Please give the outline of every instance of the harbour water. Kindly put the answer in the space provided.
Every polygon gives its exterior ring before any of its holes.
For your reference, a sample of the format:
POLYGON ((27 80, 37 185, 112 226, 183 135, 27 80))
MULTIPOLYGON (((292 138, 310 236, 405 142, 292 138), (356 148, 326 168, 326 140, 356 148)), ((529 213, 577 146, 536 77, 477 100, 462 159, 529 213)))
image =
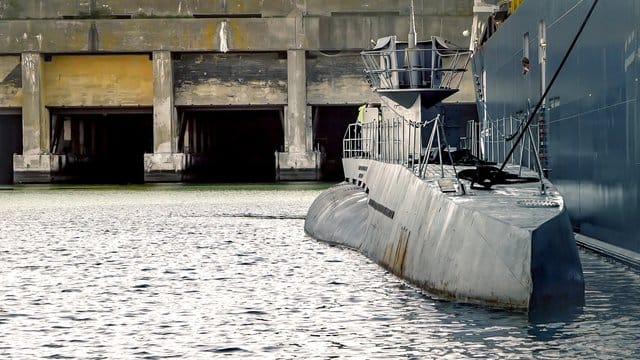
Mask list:
POLYGON ((586 251, 580 251, 586 282, 586 305, 577 315, 561 321, 533 323, 523 314, 438 300, 396 278, 357 252, 317 242, 304 234, 303 225, 307 208, 321 190, 319 185, 188 186, 184 185, 124 187, 15 187, 0 191, 0 359, 72 358, 85 359, 165 358, 206 359, 222 357, 271 358, 563 358, 640 358, 640 274, 586 251))

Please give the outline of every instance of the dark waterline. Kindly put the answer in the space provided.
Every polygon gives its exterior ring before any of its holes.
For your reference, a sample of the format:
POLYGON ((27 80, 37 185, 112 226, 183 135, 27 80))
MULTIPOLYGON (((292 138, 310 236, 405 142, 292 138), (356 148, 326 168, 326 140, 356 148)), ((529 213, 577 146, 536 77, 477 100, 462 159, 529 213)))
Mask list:
POLYGON ((406 284, 356 252, 320 243, 305 235, 302 228, 307 207, 326 184, 306 184, 295 187, 256 184, 245 187, 238 185, 193 185, 53 187, 16 187, 0 193, 0 358, 209 358, 221 356, 256 358, 325 358, 335 356, 351 358, 579 358, 639 358, 640 330, 640 274, 586 251, 580 251, 586 282, 586 303, 582 311, 563 321, 531 323, 524 314, 438 300, 406 284))

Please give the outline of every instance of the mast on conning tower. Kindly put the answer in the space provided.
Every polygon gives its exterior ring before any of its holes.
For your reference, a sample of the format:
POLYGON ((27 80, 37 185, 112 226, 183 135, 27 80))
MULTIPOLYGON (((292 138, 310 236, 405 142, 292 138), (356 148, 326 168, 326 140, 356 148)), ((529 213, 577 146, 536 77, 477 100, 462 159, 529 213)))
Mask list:
POLYGON ((414 2, 415 1, 411 0, 410 13, 409 29, 408 38, 408 48, 415 48, 417 44, 417 36, 415 26, 415 15, 414 2))
POLYGON ((457 92, 467 66, 469 49, 459 48, 439 37, 433 35, 429 41, 418 42, 416 29, 414 0, 410 0, 409 30, 407 43, 397 42, 394 35, 378 39, 372 49, 361 52, 365 67, 365 72, 372 88, 381 95, 389 98, 405 107, 410 107, 419 96, 422 100, 422 106, 428 108, 457 92))

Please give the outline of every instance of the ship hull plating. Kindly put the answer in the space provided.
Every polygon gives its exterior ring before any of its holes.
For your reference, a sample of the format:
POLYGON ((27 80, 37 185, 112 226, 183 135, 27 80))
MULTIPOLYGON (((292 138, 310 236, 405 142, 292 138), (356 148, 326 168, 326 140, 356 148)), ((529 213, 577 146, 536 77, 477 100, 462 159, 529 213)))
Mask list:
MULTIPOLYGON (((613 2, 599 2, 547 97, 541 115, 546 123, 540 128, 541 149, 548 171, 548 176, 563 194, 573 227, 579 233, 640 254, 640 235, 636 224, 640 216, 640 132, 639 92, 640 80, 640 2, 633 0, 621 0, 613 2)), ((524 2, 485 43, 478 47, 473 58, 474 71, 479 83, 479 114, 484 123, 485 133, 489 133, 501 119, 510 119, 528 111, 529 107, 537 102, 572 42, 593 1, 573 0, 569 1, 539 0, 524 2), (529 58, 530 67, 523 72, 522 57, 529 58)), ((500 161, 500 148, 490 160, 500 161)), ((485 143, 485 150, 490 153, 492 144, 485 143)))
MULTIPOLYGON (((566 211, 561 207, 552 211, 548 209, 532 209, 509 211, 506 198, 518 199, 517 189, 505 188, 469 196, 454 196, 443 193, 435 186, 436 182, 420 179, 404 166, 363 159, 344 159, 345 175, 349 183, 330 188, 318 197, 309 209, 305 224, 305 231, 315 238, 357 249, 398 276, 440 297, 466 302, 529 311, 561 305, 580 306, 584 300, 584 286, 581 267, 566 211), (502 192, 510 194, 506 197, 495 195, 502 192)), ((525 184, 523 188, 531 188, 532 184, 525 184)))

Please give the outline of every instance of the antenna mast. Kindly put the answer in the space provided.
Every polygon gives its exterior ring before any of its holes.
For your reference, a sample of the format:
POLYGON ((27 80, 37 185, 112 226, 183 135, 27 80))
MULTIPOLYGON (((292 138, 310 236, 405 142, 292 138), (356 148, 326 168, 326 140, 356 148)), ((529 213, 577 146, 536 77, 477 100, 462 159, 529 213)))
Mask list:
POLYGON ((415 48, 417 44, 417 36, 415 26, 415 17, 414 2, 415 1, 411 0, 410 15, 409 28, 410 26, 408 37, 408 48, 415 48))

